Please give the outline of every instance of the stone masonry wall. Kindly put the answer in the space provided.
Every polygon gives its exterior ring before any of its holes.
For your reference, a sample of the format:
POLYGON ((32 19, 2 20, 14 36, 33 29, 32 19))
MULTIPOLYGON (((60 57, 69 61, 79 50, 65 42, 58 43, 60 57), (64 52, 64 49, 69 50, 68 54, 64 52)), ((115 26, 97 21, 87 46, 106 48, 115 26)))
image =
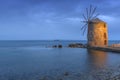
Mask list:
POLYGON ((106 23, 102 22, 93 22, 89 24, 88 29, 88 36, 87 34, 88 40, 88 45, 91 46, 107 46, 108 44, 108 34, 107 27, 106 23))

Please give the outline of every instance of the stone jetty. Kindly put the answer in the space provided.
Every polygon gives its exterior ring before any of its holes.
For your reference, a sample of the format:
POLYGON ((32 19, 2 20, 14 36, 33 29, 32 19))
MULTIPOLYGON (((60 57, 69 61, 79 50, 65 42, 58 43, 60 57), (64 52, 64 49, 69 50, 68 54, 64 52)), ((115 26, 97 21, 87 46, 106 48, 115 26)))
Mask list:
MULTIPOLYGON (((86 45, 88 44, 76 43, 72 43, 70 44, 66 47, 71 48, 84 48, 91 49, 104 51, 109 52, 115 52, 120 53, 120 44, 113 44, 109 46, 101 46, 103 47, 98 46, 90 47, 86 45)), ((51 47, 56 48, 63 48, 64 46, 63 47, 60 43, 59 45, 54 45, 51 47)))
POLYGON ((115 52, 120 53, 120 48, 112 47, 87 47, 90 49, 100 50, 108 52, 115 52))
POLYGON ((91 49, 100 50, 108 52, 115 52, 120 53, 120 44, 113 44, 109 46, 100 47, 98 46, 90 47, 86 45, 88 44, 75 43, 73 44, 69 44, 68 47, 71 48, 84 48, 91 49))
POLYGON ((102 47, 96 47, 98 46, 93 47, 89 47, 87 48, 93 49, 105 51, 110 52, 115 52, 120 53, 120 44, 111 44, 113 45, 102 47))

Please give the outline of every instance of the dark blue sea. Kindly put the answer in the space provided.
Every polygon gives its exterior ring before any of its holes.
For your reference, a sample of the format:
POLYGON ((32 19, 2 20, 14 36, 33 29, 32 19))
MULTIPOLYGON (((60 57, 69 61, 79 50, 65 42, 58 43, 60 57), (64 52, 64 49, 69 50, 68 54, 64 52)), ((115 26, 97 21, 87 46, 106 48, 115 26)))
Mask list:
MULTIPOLYGON (((94 50, 90 50, 83 48, 67 48, 68 44, 73 43, 81 43, 86 44, 86 41, 72 40, 59 40, 61 41, 55 40, 44 40, 40 41, 38 40, 34 41, 30 40, 20 41, 15 40, 17 41, 10 40, 12 41, 0 41, 0 80, 105 80, 113 77, 117 75, 119 75, 120 69, 120 55, 119 53, 107 52, 94 50), (62 44, 63 46, 63 48, 52 48, 51 45, 62 44)), ((109 41, 109 45, 115 43, 119 43, 120 41, 109 41)))

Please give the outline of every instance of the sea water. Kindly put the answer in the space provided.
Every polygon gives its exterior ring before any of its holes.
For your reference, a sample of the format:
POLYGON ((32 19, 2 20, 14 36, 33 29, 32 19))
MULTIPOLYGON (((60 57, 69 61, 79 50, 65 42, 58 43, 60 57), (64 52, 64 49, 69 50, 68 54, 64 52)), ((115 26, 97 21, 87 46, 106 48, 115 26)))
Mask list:
MULTIPOLYGON (((107 52, 92 50, 90 50, 82 48, 67 48, 67 45, 71 43, 82 43, 86 44, 86 41, 50 41, 46 40, 48 41, 0 41, 0 80, 98 80, 98 78, 102 79, 105 78, 106 79, 108 77, 118 75, 120 64, 120 55, 119 53, 107 52), (56 45, 57 44, 62 44, 63 46, 63 48, 54 48, 48 46, 56 45)), ((109 41, 109 44, 116 43, 120 42, 118 41, 109 41)))

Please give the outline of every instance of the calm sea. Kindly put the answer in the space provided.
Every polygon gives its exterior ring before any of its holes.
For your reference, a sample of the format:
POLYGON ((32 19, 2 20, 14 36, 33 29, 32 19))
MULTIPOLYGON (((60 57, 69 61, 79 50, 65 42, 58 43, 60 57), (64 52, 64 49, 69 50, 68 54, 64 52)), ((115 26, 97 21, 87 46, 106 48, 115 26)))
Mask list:
MULTIPOLYGON (((66 46, 71 43, 82 43, 86 44, 86 41, 62 41, 64 40, 58 41, 32 41, 28 40, 30 41, 0 41, 0 80, 104 80, 105 77, 105 79, 108 77, 118 75, 120 71, 119 69, 120 67, 120 55, 119 53, 107 52, 93 50, 89 50, 81 48, 67 48, 66 46), (60 49, 58 48, 51 48, 50 46, 54 45, 56 44, 62 44, 64 47, 60 49)), ((109 41, 109 44, 115 43, 119 43, 120 41, 109 41)))

